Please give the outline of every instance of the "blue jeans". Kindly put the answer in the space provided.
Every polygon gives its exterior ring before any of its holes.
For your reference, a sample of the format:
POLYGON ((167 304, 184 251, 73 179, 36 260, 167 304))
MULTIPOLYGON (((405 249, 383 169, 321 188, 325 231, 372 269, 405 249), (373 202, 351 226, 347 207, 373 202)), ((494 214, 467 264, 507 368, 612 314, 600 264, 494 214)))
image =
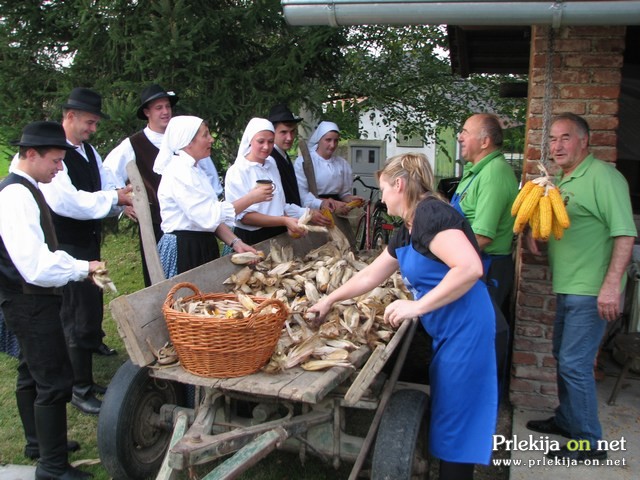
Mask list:
POLYGON ((558 394, 560 403, 555 413, 556 424, 570 432, 573 439, 588 439, 594 449, 596 442, 603 437, 598 415, 597 395, 593 368, 597 352, 606 328, 606 321, 600 318, 597 308, 597 297, 593 296, 558 294, 553 336, 553 354, 557 362, 557 376, 558 394))

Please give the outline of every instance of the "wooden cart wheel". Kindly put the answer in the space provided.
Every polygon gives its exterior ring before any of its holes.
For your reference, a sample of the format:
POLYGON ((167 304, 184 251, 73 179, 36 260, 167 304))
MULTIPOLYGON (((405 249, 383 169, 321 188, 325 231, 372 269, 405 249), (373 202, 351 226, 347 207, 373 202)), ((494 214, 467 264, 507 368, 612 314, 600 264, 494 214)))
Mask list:
POLYGON ((428 448, 429 396, 422 391, 410 389, 403 389, 394 392, 383 413, 376 438, 372 462, 372 480, 406 480, 419 478, 424 479, 428 478, 428 448))
POLYGON ((103 400, 99 416, 97 436, 99 453, 102 464, 114 480, 136 480, 155 476, 160 467, 169 444, 171 434, 170 430, 159 426, 153 422, 164 404, 181 405, 184 399, 184 384, 151 378, 148 369, 138 367, 129 360, 118 369, 103 400))

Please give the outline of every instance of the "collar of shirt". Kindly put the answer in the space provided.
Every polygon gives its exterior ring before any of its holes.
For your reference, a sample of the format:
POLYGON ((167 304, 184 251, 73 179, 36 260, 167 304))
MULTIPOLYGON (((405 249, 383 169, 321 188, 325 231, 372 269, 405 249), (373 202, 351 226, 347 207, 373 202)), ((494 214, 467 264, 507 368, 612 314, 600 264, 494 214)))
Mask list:
POLYGON ((499 148, 486 156, 476 164, 472 164, 469 170, 473 173, 478 173, 492 160, 502 154, 502 152, 499 148))
POLYGON ((558 182, 555 183, 558 185, 566 182, 573 178, 575 178, 583 176, 589 167, 595 160, 594 154, 588 154, 585 158, 568 176, 564 176, 561 169, 557 178, 558 182))
POLYGON ((81 156, 85 158, 85 160, 89 161, 84 146, 84 142, 83 142, 79 145, 77 145, 73 143, 68 139, 67 138, 67 142, 74 147, 74 148, 81 156))
POLYGON ((20 169, 19 167, 14 168, 11 173, 14 173, 26 179, 31 183, 37 188, 38 188, 38 183, 30 176, 25 172, 20 169))
POLYGON ((143 131, 145 135, 151 143, 159 149, 163 138, 164 137, 164 133, 159 133, 152 130, 147 126, 146 126, 143 131))
POLYGON ((274 150, 276 150, 282 157, 287 158, 288 158, 288 156, 287 152, 280 148, 278 145, 274 144, 274 150))

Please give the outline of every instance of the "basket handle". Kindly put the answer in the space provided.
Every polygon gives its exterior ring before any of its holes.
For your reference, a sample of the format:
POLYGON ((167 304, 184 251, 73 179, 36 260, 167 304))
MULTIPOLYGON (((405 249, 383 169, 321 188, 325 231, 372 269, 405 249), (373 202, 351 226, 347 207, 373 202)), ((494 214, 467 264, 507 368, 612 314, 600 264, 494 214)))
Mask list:
POLYGON ((277 299, 269 299, 259 305, 254 311, 249 321, 246 326, 246 328, 250 328, 254 326, 253 325, 259 313, 266 308, 273 305, 277 307, 281 311, 288 311, 286 305, 281 301, 277 299))
POLYGON ((174 301, 174 296, 176 292, 183 288, 187 288, 193 291, 195 295, 200 296, 202 295, 201 291, 199 290, 197 286, 191 283, 187 282, 180 282, 172 287, 167 294, 166 298, 165 303, 171 305, 174 301))

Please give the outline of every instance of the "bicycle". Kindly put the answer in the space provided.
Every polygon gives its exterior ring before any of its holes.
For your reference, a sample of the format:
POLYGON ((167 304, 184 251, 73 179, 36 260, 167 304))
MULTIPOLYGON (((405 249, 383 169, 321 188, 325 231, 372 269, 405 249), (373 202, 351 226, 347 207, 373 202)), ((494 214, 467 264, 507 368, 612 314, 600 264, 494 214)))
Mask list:
POLYGON ((375 248, 380 249, 388 243, 391 233, 402 224, 402 220, 390 216, 387 212, 386 206, 377 196, 379 191, 379 187, 368 185, 358 176, 354 176, 354 183, 358 182, 369 191, 369 200, 365 203, 363 212, 358 220, 356 232, 356 241, 355 245, 358 250, 375 248))

